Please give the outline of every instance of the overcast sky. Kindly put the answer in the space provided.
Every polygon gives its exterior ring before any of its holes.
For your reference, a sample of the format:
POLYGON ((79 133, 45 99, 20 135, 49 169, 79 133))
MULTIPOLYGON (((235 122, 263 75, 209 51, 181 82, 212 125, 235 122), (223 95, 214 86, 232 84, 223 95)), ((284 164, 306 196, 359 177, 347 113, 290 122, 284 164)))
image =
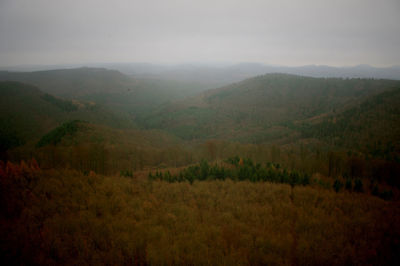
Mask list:
POLYGON ((400 0, 301 0, 295 1, 279 0, 275 1, 261 0, 129 0, 0 0, 0 66, 7 66, 25 64, 57 64, 111 62, 137 62, 170 63, 199 62, 207 63, 220 62, 255 62, 295 66, 310 64, 321 64, 337 66, 368 64, 379 66, 400 65, 400 0))

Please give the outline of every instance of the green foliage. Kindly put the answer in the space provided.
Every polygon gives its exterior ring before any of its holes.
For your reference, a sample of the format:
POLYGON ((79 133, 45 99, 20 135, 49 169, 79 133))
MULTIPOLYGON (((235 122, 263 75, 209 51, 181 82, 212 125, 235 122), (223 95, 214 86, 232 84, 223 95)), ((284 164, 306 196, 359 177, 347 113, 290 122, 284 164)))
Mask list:
POLYGON ((352 181, 350 178, 346 178, 345 185, 345 189, 351 192, 353 188, 352 181))
POLYGON ((70 101, 63 100, 59 98, 57 98, 51 95, 46 93, 42 97, 44 100, 54 105, 63 111, 68 112, 75 111, 79 108, 75 105, 70 101))
POLYGON ((339 192, 343 186, 343 184, 339 179, 335 179, 333 186, 333 187, 335 191, 335 192, 339 192))
POLYGON ((380 194, 379 192, 379 197, 385 200, 392 200, 393 196, 393 191, 391 190, 386 190, 382 191, 380 194))
POLYGON ((240 159, 238 156, 233 156, 235 157, 231 157, 226 160, 226 162, 236 166, 238 166, 240 159))
POLYGON ((260 163, 255 164, 250 158, 242 159, 236 156, 237 157, 228 158, 225 162, 230 162, 233 168, 218 164, 210 165, 207 161, 203 160, 197 165, 190 166, 180 171, 178 175, 173 175, 168 171, 163 173, 157 171, 154 176, 150 171, 149 176, 149 180, 163 180, 169 182, 178 182, 187 181, 192 184, 195 180, 203 181, 208 180, 224 180, 228 179, 241 181, 262 182, 286 183, 293 186, 298 185, 302 185, 304 186, 310 184, 310 176, 305 173, 300 173, 296 171, 288 171, 277 166, 277 164, 267 163, 265 168, 260 163))
POLYGON ((400 154, 400 146, 397 140, 400 130, 399 126, 400 108, 400 89, 396 88, 381 93, 365 100, 360 104, 355 105, 339 113, 332 113, 322 119, 318 119, 316 123, 303 123, 298 125, 297 129, 302 133, 303 137, 310 138, 316 138, 333 144, 336 146, 349 148, 364 152, 374 158, 382 158, 392 161, 400 154))
POLYGON ((31 143, 36 142, 44 135, 54 128, 66 122, 76 120, 86 121, 96 124, 127 128, 132 126, 132 122, 120 114, 113 112, 98 104, 78 101, 75 103, 45 94, 38 88, 30 85, 17 82, 0 82, 0 140, 4 149, 10 149, 19 146, 24 142, 31 147, 31 143))
POLYGON ((42 147, 48 145, 55 145, 61 141, 64 136, 68 135, 72 135, 76 133, 78 129, 78 124, 82 122, 78 120, 73 120, 75 121, 67 122, 58 127, 42 137, 37 144, 36 147, 42 147))
POLYGON ((181 138, 186 140, 199 139, 203 139, 213 133, 210 129, 209 124, 215 120, 216 115, 217 115, 213 109, 202 108, 194 107, 189 107, 188 109, 176 110, 172 110, 168 112, 162 111, 154 115, 145 118, 142 122, 146 128, 158 128, 165 125, 165 130, 181 138), (178 119, 181 121, 185 121, 184 123, 174 124, 173 128, 169 128, 171 125, 171 120, 176 120, 174 119, 178 119))
MULTIPOLYGON (((347 143, 346 138, 350 136, 353 143, 358 141, 351 133, 361 128, 365 131, 372 132, 376 141, 378 135, 368 126, 380 117, 385 118, 385 113, 391 113, 390 120, 395 119, 398 111, 398 94, 391 100, 386 108, 374 115, 374 111, 381 108, 390 96, 386 96, 386 100, 378 99, 374 100, 377 91, 381 92, 400 85, 399 81, 361 79, 313 78, 282 74, 266 74, 213 90, 190 99, 181 104, 170 104, 152 113, 143 120, 148 127, 162 129, 186 139, 201 139, 218 137, 226 139, 260 143, 282 139, 291 138, 294 132, 301 132, 305 138, 315 137, 325 141, 334 141, 343 146, 347 143), (363 104, 359 108, 358 103, 367 99, 372 99, 373 107, 363 104), (353 108, 342 109, 345 104, 353 108), (362 113, 368 109, 368 117, 362 113), (368 121, 368 125, 363 125, 363 121, 368 121), (329 120, 321 119, 328 116, 329 120), (356 120, 361 116, 361 121, 356 120), (334 115, 338 116, 337 121, 334 115)), ((386 124, 380 124, 386 129, 386 124)), ((393 132, 391 139, 395 136, 393 132)))
POLYGON ((17 132, 13 127, 12 122, 7 119, 0 119, 0 152, 3 152, 11 148, 20 146, 21 145, 25 144, 25 140, 22 139, 17 132))
POLYGON ((390 190, 386 189, 381 192, 380 193, 379 188, 377 184, 375 184, 374 186, 373 184, 372 192, 371 190, 372 195, 379 197, 385 200, 392 200, 393 196, 393 191, 389 189, 390 190))
POLYGON ((355 181, 354 187, 354 191, 357 192, 362 192, 364 191, 363 184, 362 180, 358 178, 355 181))
POLYGON ((122 170, 124 171, 120 171, 120 176, 127 177, 133 178, 132 177, 134 176, 131 170, 122 170))
POLYGON ((329 189, 333 186, 330 185, 332 184, 321 179, 318 180, 316 180, 316 183, 321 187, 325 189, 329 189))

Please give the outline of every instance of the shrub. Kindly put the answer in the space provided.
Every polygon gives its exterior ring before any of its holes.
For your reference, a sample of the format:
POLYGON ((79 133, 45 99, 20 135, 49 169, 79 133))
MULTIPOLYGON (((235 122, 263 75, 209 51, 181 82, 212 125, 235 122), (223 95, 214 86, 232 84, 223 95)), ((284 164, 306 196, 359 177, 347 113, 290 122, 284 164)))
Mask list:
POLYGON ((353 187, 352 184, 352 180, 349 178, 347 178, 345 184, 345 189, 349 191, 352 191, 353 187))
POLYGON ((379 193, 379 197, 385 200, 391 200, 393 198, 393 194, 392 190, 384 190, 383 192, 379 193))
POLYGON ((128 170, 124 170, 120 171, 120 176, 127 177, 133 177, 133 175, 132 171, 128 170))
POLYGON ((359 192, 363 192, 363 185, 362 180, 358 178, 358 179, 355 180, 354 189, 354 191, 359 192))
POLYGON ((335 192, 339 192, 340 190, 343 186, 342 182, 338 179, 337 178, 334 182, 333 187, 335 191, 335 192))

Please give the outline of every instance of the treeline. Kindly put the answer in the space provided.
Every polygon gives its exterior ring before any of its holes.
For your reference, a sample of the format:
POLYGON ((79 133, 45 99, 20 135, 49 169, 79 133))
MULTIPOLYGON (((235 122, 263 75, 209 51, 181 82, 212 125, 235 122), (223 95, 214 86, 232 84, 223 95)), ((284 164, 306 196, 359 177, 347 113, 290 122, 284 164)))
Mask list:
MULTIPOLYGON (((347 179, 374 180, 379 183, 387 184, 393 187, 400 187, 400 163, 367 156, 363 154, 344 150, 330 150, 321 146, 313 145, 305 146, 301 145, 295 146, 288 146, 244 144, 221 141, 208 141, 191 147, 179 145, 160 148, 146 147, 135 145, 125 146, 106 143, 101 139, 76 142, 77 138, 75 130, 79 123, 75 121, 66 124, 47 134, 38 142, 38 146, 34 150, 26 149, 17 149, 6 154, 7 159, 16 162, 28 159, 33 155, 44 168, 71 168, 81 171, 92 171, 102 174, 114 174, 123 171, 135 171, 149 169, 162 169, 170 167, 182 167, 206 160, 210 162, 220 163, 227 158, 240 154, 244 158, 249 158, 253 165, 245 163, 240 173, 240 178, 244 175, 246 180, 262 180, 266 174, 262 171, 270 169, 264 163, 269 162, 280 166, 279 172, 283 172, 283 168, 289 173, 305 173, 310 176, 317 173, 332 179, 339 178, 345 183, 347 179), (260 163, 261 169, 257 168, 260 163)), ((221 178, 229 177, 235 179, 239 179, 239 175, 227 172, 221 178)), ((272 181, 280 178, 270 173, 268 178, 272 181)), ((218 178, 222 175, 217 170, 215 174, 218 178)))
MULTIPOLYGON (((310 174, 293 170, 289 170, 283 167, 278 163, 268 162, 264 164, 258 163, 254 163, 251 159, 247 158, 243 159, 236 156, 227 159, 222 164, 209 164, 206 160, 202 160, 199 164, 193 165, 183 169, 176 173, 172 174, 169 170, 165 171, 161 171, 149 172, 148 176, 149 180, 159 180, 171 183, 176 182, 188 182, 192 185, 194 181, 231 180, 236 181, 267 182, 284 184, 288 184, 292 186, 299 186, 316 185, 326 189, 332 189, 338 192, 343 191, 363 193, 368 192, 373 195, 381 198, 385 200, 391 200, 394 195, 392 189, 380 188, 379 183, 375 180, 364 180, 360 178, 343 177, 329 178, 324 179, 318 178, 313 178, 310 174)), ((134 177, 133 173, 129 171, 121 171, 120 175, 127 177, 134 177)))
MULTIPOLYGON (((289 173, 296 172, 305 173, 309 175, 318 174, 335 179, 339 178, 343 179, 343 184, 348 179, 374 180, 400 189, 400 162, 374 157, 368 154, 348 149, 324 145, 319 142, 291 145, 248 144, 218 140, 209 140, 204 142, 188 145, 177 143, 160 147, 151 144, 154 138, 144 139, 136 139, 130 135, 113 135, 113 131, 106 133, 94 130, 78 121, 71 121, 64 124, 45 135, 38 141, 36 147, 27 146, 11 149, 3 153, 2 159, 17 162, 35 157, 44 168, 70 168, 82 171, 92 171, 102 174, 115 174, 121 171, 137 171, 151 168, 163 169, 169 167, 184 167, 204 160, 220 163, 225 159, 239 154, 244 158, 252 159, 253 166, 246 165, 239 176, 245 176, 247 180, 261 180, 265 177, 264 169, 257 169, 257 164, 264 164, 268 161, 278 165, 289 173), (119 143, 113 139, 117 136, 123 138, 119 143)), ((239 179, 238 175, 229 174, 232 179, 239 179)), ((271 181, 281 178, 270 175, 271 181)), ((222 176, 217 170, 216 176, 222 176)))
POLYGON ((293 185, 306 185, 310 184, 310 175, 306 173, 302 173, 295 171, 288 171, 287 169, 281 168, 279 164, 270 163, 266 163, 264 167, 261 163, 255 163, 250 159, 243 159, 236 156, 228 159, 224 162, 227 164, 209 164, 207 161, 203 160, 199 164, 185 168, 176 175, 172 175, 169 171, 163 172, 156 171, 154 175, 150 172, 149 177, 150 180, 163 180, 169 182, 178 182, 187 181, 192 183, 196 180, 200 181, 209 180, 222 180, 229 179, 237 181, 242 181, 247 180, 252 182, 267 181, 277 183, 283 183, 293 185))

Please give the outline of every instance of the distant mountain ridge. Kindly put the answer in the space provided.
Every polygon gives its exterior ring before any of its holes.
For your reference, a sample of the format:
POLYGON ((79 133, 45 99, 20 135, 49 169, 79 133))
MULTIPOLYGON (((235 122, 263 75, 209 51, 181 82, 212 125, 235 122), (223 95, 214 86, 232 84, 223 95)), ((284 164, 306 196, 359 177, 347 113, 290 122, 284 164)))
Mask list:
POLYGON ((309 65, 292 67, 288 66, 272 65, 257 63, 241 63, 229 65, 198 64, 164 65, 137 63, 128 64, 130 63, 116 64, 96 64, 92 66, 104 67, 112 69, 116 69, 128 75, 132 75, 136 77, 156 77, 158 78, 213 83, 217 87, 226 85, 256 76, 271 73, 282 73, 313 77, 340 78, 360 78, 391 79, 400 80, 400 65, 388 67, 376 67, 365 64, 361 65, 341 67, 336 67, 324 65, 309 65))
POLYGON ((0 71, 0 81, 16 81, 37 86, 43 91, 50 94, 68 99, 75 99, 87 101, 92 101, 109 107, 116 112, 128 114, 134 117, 141 113, 164 103, 195 94, 208 88, 201 83, 169 80, 165 80, 156 78, 137 78, 126 75, 116 70, 112 70, 104 68, 97 68, 81 67, 83 68, 62 69, 28 72, 20 72, 0 71))
MULTIPOLYGON (((207 139, 227 139, 238 141, 255 143, 270 142, 285 138, 293 140, 294 135, 301 135, 303 131, 295 126, 300 122, 311 123, 323 117, 330 117, 334 114, 350 109, 368 99, 386 91, 400 87, 400 81, 383 79, 337 78, 318 78, 287 74, 265 74, 236 82, 214 89, 207 90, 200 86, 187 92, 190 82, 139 78, 130 77, 118 71, 101 68, 80 68, 31 72, 0 72, 0 80, 16 80, 36 85, 48 94, 38 91, 34 97, 21 99, 8 100, 3 96, 4 106, 12 102, 18 103, 8 108, 16 113, 26 111, 27 106, 39 106, 39 110, 48 110, 55 118, 66 117, 82 119, 75 114, 83 110, 77 108, 73 101, 92 103, 98 108, 103 106, 107 109, 91 112, 88 108, 85 116, 92 115, 90 122, 111 125, 114 120, 132 123, 146 129, 164 130, 186 140, 207 139), (52 96, 52 91, 57 96, 64 96, 67 100, 52 96), (16 108, 24 101, 30 104, 16 108), (190 95, 186 99, 181 95, 190 95), (35 105, 29 102, 36 100, 35 105), (104 112, 103 116, 98 113, 104 112), (53 112, 51 108, 56 108, 53 112)), ((244 73, 242 69, 247 69, 246 75, 265 68, 257 64, 244 64, 231 68, 231 73, 244 73)), ((28 125, 37 118, 27 119, 20 125, 28 125)), ((3 115, 13 115, 5 107, 3 115)), ((185 71, 192 72, 197 69, 188 67, 185 71)), ((58 123, 66 120, 57 118, 58 123)), ((370 69, 366 65, 361 68, 370 69)))
POLYGON ((193 81, 209 84, 208 88, 223 86, 255 76, 270 73, 283 73, 314 77, 360 78, 389 79, 400 80, 400 65, 385 67, 376 67, 365 64, 350 66, 337 67, 324 65, 284 66, 249 62, 248 63, 226 64, 214 64, 190 63, 171 65, 164 64, 140 63, 101 63, 66 65, 32 66, 24 66, 5 68, 0 68, 9 71, 33 71, 54 69, 67 68, 78 68, 85 66, 92 68, 104 68, 117 70, 127 75, 133 76, 137 78, 157 78, 174 80, 193 81))
POLYGON ((70 98, 82 96, 93 93, 97 93, 113 91, 116 92, 128 89, 132 80, 118 71, 101 68, 93 68, 81 67, 83 68, 69 69, 62 69, 41 71, 29 72, 18 72, 0 71, 0 80, 17 81, 34 85, 39 87, 46 92, 58 96, 70 98))

